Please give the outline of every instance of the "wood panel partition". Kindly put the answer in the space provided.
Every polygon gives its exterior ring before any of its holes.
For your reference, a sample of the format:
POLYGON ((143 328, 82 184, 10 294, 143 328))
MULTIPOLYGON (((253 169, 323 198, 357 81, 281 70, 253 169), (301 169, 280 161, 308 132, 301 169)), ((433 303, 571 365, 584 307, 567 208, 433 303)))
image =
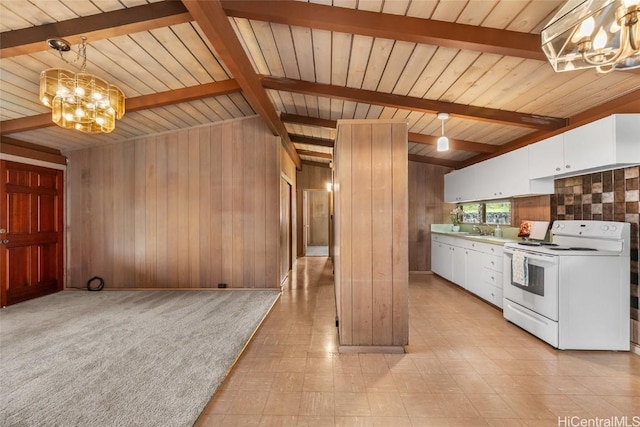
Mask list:
POLYGON ((405 121, 387 120, 345 120, 338 123, 334 162, 335 234, 334 250, 336 297, 338 310, 340 351, 402 351, 408 340, 408 244, 407 131, 405 121))
POLYGON ((67 286, 83 287, 92 276, 103 277, 108 288, 208 288, 223 283, 232 288, 279 288, 279 227, 280 143, 257 117, 189 129, 125 142, 68 152, 68 253, 67 286))

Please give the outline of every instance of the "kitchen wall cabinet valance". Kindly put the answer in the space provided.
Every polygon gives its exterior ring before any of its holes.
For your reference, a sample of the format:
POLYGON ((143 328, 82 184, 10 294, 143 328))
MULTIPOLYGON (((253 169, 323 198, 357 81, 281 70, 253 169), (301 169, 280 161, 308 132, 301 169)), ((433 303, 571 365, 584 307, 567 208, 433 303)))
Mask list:
POLYGON ((528 148, 525 147, 450 173, 445 176, 445 201, 449 203, 457 203, 467 201, 501 199, 517 196, 547 194, 553 194, 553 178, 531 180, 529 176, 529 159, 528 148))
POLYGON ((336 301, 338 316, 339 350, 365 352, 403 352, 408 340, 408 165, 407 155, 408 135, 406 122, 395 120, 339 120, 334 151, 334 256, 336 301))
POLYGON ((618 114, 607 117, 539 142, 529 146, 529 163, 530 179, 554 176, 564 177, 622 167, 640 163, 640 114, 618 114))

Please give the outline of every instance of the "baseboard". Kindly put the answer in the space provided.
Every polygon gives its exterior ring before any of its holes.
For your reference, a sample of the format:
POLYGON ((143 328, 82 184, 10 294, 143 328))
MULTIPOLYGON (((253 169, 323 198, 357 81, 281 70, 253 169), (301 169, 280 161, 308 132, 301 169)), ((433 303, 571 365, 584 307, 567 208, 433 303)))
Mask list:
POLYGON ((397 354, 401 354, 405 353, 404 346, 344 346, 340 345, 338 348, 338 353, 382 353, 397 354))
POLYGON ((632 342, 630 346, 630 351, 640 356, 640 345, 632 342))
POLYGON ((410 269, 409 274, 424 275, 429 275, 433 274, 432 271, 411 271, 410 269))

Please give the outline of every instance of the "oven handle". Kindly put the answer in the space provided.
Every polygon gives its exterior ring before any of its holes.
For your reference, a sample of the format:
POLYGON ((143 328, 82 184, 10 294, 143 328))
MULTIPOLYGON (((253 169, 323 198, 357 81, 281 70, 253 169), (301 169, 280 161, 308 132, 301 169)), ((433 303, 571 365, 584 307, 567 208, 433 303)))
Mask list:
POLYGON ((535 254, 529 251, 516 249, 505 249, 504 252, 506 254, 512 254, 515 252, 520 252, 524 253, 527 258, 529 259, 547 263, 552 264, 557 264, 557 257, 555 256, 549 255, 535 254))

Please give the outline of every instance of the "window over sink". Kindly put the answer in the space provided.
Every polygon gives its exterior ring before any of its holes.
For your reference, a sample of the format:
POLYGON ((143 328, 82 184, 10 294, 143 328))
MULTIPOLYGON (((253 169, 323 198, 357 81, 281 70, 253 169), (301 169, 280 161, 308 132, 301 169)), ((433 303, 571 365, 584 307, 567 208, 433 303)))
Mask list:
POLYGON ((511 225, 511 202, 507 200, 503 200, 501 201, 496 201, 476 203, 464 203, 460 205, 463 211, 463 218, 462 223, 471 224, 490 224, 511 225))

